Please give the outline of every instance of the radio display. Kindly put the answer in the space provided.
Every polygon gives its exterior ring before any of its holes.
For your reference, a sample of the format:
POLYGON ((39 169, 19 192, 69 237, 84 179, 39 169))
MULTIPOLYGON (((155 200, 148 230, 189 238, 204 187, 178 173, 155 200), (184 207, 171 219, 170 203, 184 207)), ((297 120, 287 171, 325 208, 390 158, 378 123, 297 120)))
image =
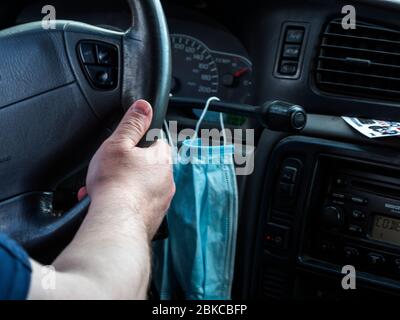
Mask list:
POLYGON ((388 242, 396 245, 400 245, 400 219, 396 219, 388 216, 376 215, 374 219, 372 228, 371 237, 376 240, 388 242))

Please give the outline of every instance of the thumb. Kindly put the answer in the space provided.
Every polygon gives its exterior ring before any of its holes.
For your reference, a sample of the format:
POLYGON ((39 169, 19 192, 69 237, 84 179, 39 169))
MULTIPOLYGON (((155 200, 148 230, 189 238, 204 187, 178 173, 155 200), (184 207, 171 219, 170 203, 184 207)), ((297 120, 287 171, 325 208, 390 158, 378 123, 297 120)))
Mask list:
POLYGON ((150 126, 153 114, 151 105, 147 101, 143 100, 137 100, 128 110, 122 119, 120 123, 116 129, 113 134, 113 138, 117 140, 129 141, 131 143, 136 146, 148 130, 150 126))

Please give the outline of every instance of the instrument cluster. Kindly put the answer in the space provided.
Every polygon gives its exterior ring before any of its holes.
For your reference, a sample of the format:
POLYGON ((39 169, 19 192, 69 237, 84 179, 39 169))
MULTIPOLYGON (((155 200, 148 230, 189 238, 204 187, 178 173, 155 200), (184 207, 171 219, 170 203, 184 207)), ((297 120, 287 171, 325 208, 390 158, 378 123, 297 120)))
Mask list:
MULTIPOLYGON (((253 104, 253 65, 242 43, 229 31, 219 24, 201 20, 192 21, 184 17, 180 17, 168 20, 171 40, 172 62, 172 75, 171 96, 177 98, 191 100, 201 100, 206 101, 209 97, 216 96, 222 101, 240 104, 253 104)), ((230 125, 241 126, 245 122, 245 118, 239 116, 225 115, 225 119, 230 125)), ((219 113, 209 112, 205 117, 206 121, 219 122, 219 113)), ((197 117, 201 115, 201 110, 193 110, 193 114, 197 117)))

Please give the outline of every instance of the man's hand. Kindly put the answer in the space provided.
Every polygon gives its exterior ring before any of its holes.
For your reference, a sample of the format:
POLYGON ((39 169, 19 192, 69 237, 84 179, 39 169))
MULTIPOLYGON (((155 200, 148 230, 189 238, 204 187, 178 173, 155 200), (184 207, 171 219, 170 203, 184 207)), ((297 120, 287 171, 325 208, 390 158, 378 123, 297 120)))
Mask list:
POLYGON ((119 206, 124 205, 131 208, 132 212, 136 212, 144 223, 150 239, 154 236, 168 208, 175 190, 171 165, 172 161, 170 147, 166 142, 159 140, 150 147, 142 149, 137 146, 150 126, 152 115, 152 109, 148 102, 140 99, 129 109, 116 130, 110 138, 106 140, 96 153, 91 161, 87 177, 87 190, 93 202, 107 202, 107 206, 114 202, 119 206))
POLYGON ((152 119, 152 109, 146 101, 138 100, 128 111, 111 137, 104 142, 91 161, 87 177, 87 189, 81 190, 79 196, 81 197, 87 192, 92 199, 88 214, 72 242, 60 255, 53 264, 56 270, 56 290, 45 290, 42 286, 42 266, 32 260, 33 273, 29 298, 36 299, 85 299, 133 299, 146 297, 150 273, 150 242, 161 223, 175 190, 171 166, 171 151, 165 142, 158 141, 149 148, 139 148, 137 145, 149 127, 152 119))

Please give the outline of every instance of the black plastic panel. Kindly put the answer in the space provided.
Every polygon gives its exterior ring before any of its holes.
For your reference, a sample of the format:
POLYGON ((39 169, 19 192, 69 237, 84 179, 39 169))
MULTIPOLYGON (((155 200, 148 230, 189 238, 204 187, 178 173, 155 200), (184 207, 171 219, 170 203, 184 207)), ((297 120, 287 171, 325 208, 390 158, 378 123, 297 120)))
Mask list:
MULTIPOLYGON (((276 271, 287 268, 286 277, 279 279, 287 287, 281 288, 282 295, 275 297, 281 299, 293 297, 295 284, 298 280, 294 271, 299 267, 311 270, 309 262, 303 252, 305 244, 304 237, 310 235, 310 230, 306 227, 318 222, 313 220, 309 207, 310 193, 313 185, 318 191, 319 185, 314 181, 316 166, 321 154, 326 154, 374 163, 375 167, 382 167, 390 165, 393 167, 400 166, 400 158, 395 150, 380 148, 367 147, 321 139, 297 136, 291 136, 281 141, 273 152, 264 181, 264 186, 261 193, 268 196, 261 202, 259 212, 259 228, 256 242, 255 257, 255 274, 253 290, 253 297, 263 298, 266 289, 262 285, 262 279, 265 275, 265 267, 271 274, 271 266, 276 265, 276 271), (289 210, 276 210, 276 186, 282 178, 282 166, 288 159, 297 159, 302 162, 301 173, 298 179, 298 192, 289 210), (277 246, 275 242, 270 243, 268 237, 277 235, 283 238, 283 245, 277 246)), ((379 278, 366 273, 362 280, 372 288, 394 290, 396 281, 390 278, 379 278), (368 276, 373 280, 369 281, 368 276)), ((340 275, 339 268, 342 261, 338 260, 337 265, 333 264, 325 274, 333 273, 340 275)))
POLYGON ((400 7, 392 3, 390 11, 385 8, 386 1, 377 1, 372 5, 367 1, 317 1, 305 2, 291 0, 272 5, 265 4, 265 9, 252 5, 258 11, 251 16, 246 32, 242 32, 242 39, 246 45, 254 64, 257 103, 277 99, 299 104, 311 113, 338 115, 347 115, 386 119, 400 120, 399 103, 395 101, 382 101, 371 99, 345 97, 338 95, 320 92, 315 85, 315 77, 316 61, 319 51, 322 33, 327 23, 333 18, 342 16, 341 10, 344 5, 352 4, 356 7, 357 18, 398 27, 398 18, 400 7), (308 23, 309 27, 309 33, 304 44, 304 57, 302 71, 297 80, 281 78, 276 78, 276 61, 281 49, 281 30, 287 23, 300 24, 308 23))

